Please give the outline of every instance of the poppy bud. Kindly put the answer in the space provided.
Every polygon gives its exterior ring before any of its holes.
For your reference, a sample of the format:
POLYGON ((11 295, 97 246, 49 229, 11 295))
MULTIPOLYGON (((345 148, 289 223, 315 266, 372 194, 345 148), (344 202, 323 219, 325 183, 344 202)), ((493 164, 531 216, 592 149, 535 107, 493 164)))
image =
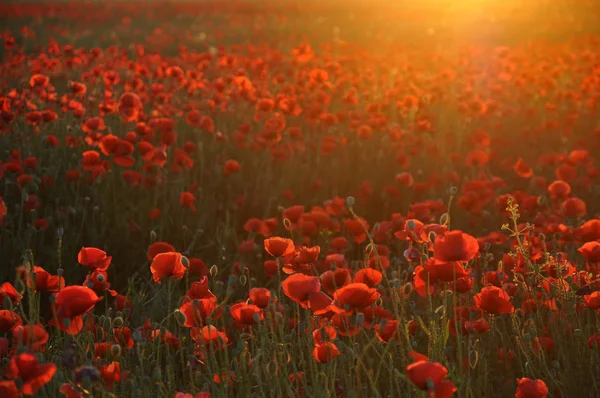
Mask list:
POLYGON ((142 332, 139 330, 135 330, 132 334, 132 339, 136 342, 138 342, 142 340, 142 332))
POLYGON ((346 205, 349 207, 351 207, 355 205, 355 198, 352 196, 348 196, 346 199, 346 205))
POLYGON ((57 271, 57 276, 63 276, 64 272, 64 269, 62 268, 58 268, 57 271))
POLYGON ((122 317, 118 316, 119 317, 114 318, 113 323, 113 327, 119 328, 119 327, 123 326, 124 321, 122 317))
POLYGON ((152 379, 156 382, 161 382, 162 380, 162 372, 160 368, 158 366, 154 368, 152 374, 152 379))
POLYGON ((157 235, 155 231, 151 231, 150 234, 150 240, 151 242, 155 242, 157 239, 157 235))
POLYGON ((455 195, 458 193, 458 188, 454 186, 452 186, 449 191, 450 195, 454 196, 455 195))
POLYGON ((58 229, 57 227, 56 234, 58 238, 62 238, 64 234, 64 229, 61 227, 59 227, 58 229))
POLYGON ((179 310, 176 310, 174 314, 174 316, 177 322, 180 326, 183 326, 185 324, 186 318, 184 314, 179 310))
POLYGON ((187 257, 183 256, 181 258, 181 262, 184 267, 187 268, 189 267, 189 261, 187 257))
POLYGON ((88 282, 86 285, 89 289, 93 289, 94 285, 92 282, 88 282))
MULTIPOLYGON (((429 236, 428 236, 430 241, 435 242, 436 236, 435 232, 431 231, 430 233, 429 231, 429 236)), ((446 222, 442 223, 442 224, 446 224, 444 223, 446 222)))
POLYGON ((245 275, 241 275, 239 278, 239 281, 242 286, 245 286, 247 281, 247 277, 245 275))
POLYGON ((121 354, 121 347, 119 344, 115 344, 111 346, 111 355, 114 357, 119 357, 121 354))
POLYGON ((215 277, 217 275, 218 271, 218 267, 217 265, 213 265, 210 269, 209 272, 212 277, 215 277))

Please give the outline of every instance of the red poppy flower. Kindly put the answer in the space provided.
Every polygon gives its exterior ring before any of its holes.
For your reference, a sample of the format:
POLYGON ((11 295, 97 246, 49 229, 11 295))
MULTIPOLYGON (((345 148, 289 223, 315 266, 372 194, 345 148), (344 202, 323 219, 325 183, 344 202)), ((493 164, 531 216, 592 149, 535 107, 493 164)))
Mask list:
POLYGON ((181 253, 175 252, 167 252, 163 253, 157 254, 152 261, 150 268, 155 282, 161 284, 161 279, 169 277, 177 279, 181 279, 184 275, 186 271, 186 268, 183 264, 183 257, 181 253))
POLYGON ((363 268, 357 272, 354 276, 353 283, 363 283, 370 287, 374 287, 378 286, 381 282, 383 278, 383 274, 379 271, 375 269, 371 268, 363 268))
POLYGON ((56 292, 61 289, 65 286, 65 282, 63 277, 56 275, 52 275, 40 267, 34 265, 33 270, 36 276, 35 279, 35 291, 41 291, 56 292))
POLYGON ((436 236, 434 248, 434 256, 437 262, 445 262, 460 261, 467 262, 473 259, 479 251, 479 245, 476 238, 459 230, 455 230, 453 231, 447 232, 442 236, 436 236))
POLYGON ((67 286, 59 292, 55 294, 54 310, 55 318, 50 322, 55 326, 67 333, 76 334, 82 329, 83 325, 82 315, 92 310, 97 302, 101 300, 92 289, 82 286, 67 286))
POLYGON ((318 277, 314 276, 309 276, 297 273, 290 276, 283 281, 281 285, 283 291, 286 296, 298 303, 304 308, 310 308, 309 299, 311 294, 314 293, 320 292, 321 288, 321 285, 318 277))
POLYGON ((466 321, 463 326, 467 333, 484 333, 489 331, 490 330, 490 326, 488 322, 483 318, 473 321, 466 321))
POLYGON ((310 247, 302 246, 298 251, 297 255, 294 259, 295 262, 299 264, 309 264, 314 262, 318 259, 320 252, 320 247, 316 246, 310 247))
POLYGON ((571 197, 563 201, 561 205, 561 209, 564 216, 571 217, 582 217, 586 215, 587 211, 586 203, 580 199, 575 197, 571 197))
POLYGON ((0 308, 3 308, 7 300, 13 305, 17 305, 22 297, 22 295, 16 290, 12 284, 8 282, 4 282, 0 287, 0 308))
POLYGON ((567 182, 560 180, 556 180, 549 185, 547 189, 550 194, 553 198, 560 199, 566 199, 571 192, 571 186, 567 182))
POLYGON ((4 333, 8 332, 12 330, 16 327, 22 324, 22 320, 20 316, 16 313, 12 311, 8 310, 0 310, 0 333, 4 333))
POLYGON ((212 342, 217 349, 226 346, 228 342, 228 338, 226 333, 219 331, 216 327, 211 325, 208 325, 201 328, 194 328, 190 330, 190 335, 193 340, 198 343, 202 343, 208 345, 212 342))
POLYGON ((400 337, 399 333, 400 329, 400 322, 396 320, 385 320, 375 326, 375 330, 377 338, 382 342, 387 343, 393 339, 398 340, 400 337))
POLYGON ((170 244, 166 242, 155 242, 148 248, 147 255, 148 260, 153 260, 155 256, 162 253, 171 252, 176 252, 176 249, 170 244))
POLYGON ((526 178, 530 178, 533 174, 533 172, 531 168, 523 159, 519 158, 513 168, 515 172, 519 177, 526 178))
POLYGON ((20 346, 24 346, 34 351, 43 351, 45 345, 49 339, 49 335, 42 324, 38 323, 38 324, 16 326, 12 332, 12 339, 13 345, 20 346))
POLYGON ((352 236, 355 243, 359 244, 363 242, 367 239, 367 232, 370 228, 368 223, 362 218, 357 219, 346 219, 344 222, 344 226, 347 232, 352 236))
POLYGON ((264 288, 252 288, 249 292, 249 297, 252 303, 260 308, 265 308, 268 306, 271 299, 271 290, 264 288))
POLYGON ((256 324, 258 320, 262 320, 264 317, 262 310, 257 306, 253 304, 248 304, 244 302, 240 302, 235 304, 230 307, 230 313, 232 317, 238 325, 251 325, 256 324))
POLYGON ((590 241, 592 242, 587 242, 578 249, 578 252, 584 256, 588 262, 600 262, 600 241, 590 241))
POLYGON ((120 382, 126 378, 129 372, 121 372, 120 363, 115 361, 106 365, 104 365, 99 368, 100 374, 106 385, 107 389, 112 389, 115 382, 120 382))
POLYGON ((114 340, 122 346, 128 349, 132 349, 134 345, 134 341, 132 337, 132 332, 130 328, 126 326, 121 326, 121 327, 113 329, 114 340))
POLYGON ((264 246, 267 253, 274 257, 284 257, 288 255, 293 254, 295 249, 293 241, 290 239, 278 237, 271 237, 264 240, 264 246))
POLYGON ((196 211, 195 200, 196 202, 196 197, 190 192, 185 191, 181 193, 180 198, 180 204, 184 207, 186 207, 190 209, 194 212, 196 211))
POLYGON ((441 364, 436 362, 424 361, 419 361, 408 365, 406 370, 408 379, 418 388, 422 390, 430 390, 441 383, 446 377, 449 371, 441 364))
POLYGON ((584 299, 585 305, 586 307, 594 310, 599 309, 600 309, 600 291, 596 291, 588 295, 584 295, 584 299))
POLYGON ((56 372, 56 365, 51 363, 47 364, 39 364, 35 356, 29 353, 22 353, 24 354, 15 355, 10 362, 9 367, 10 374, 13 379, 20 379, 22 383, 21 388, 21 392, 25 395, 34 395, 46 384, 50 382, 56 372))
POLYGON ((91 271, 96 269, 105 270, 109 267, 112 257, 107 256, 106 252, 96 248, 90 247, 89 248, 83 247, 78 254, 78 262, 82 265, 86 267, 91 271))
POLYGON ((336 290, 351 283, 352 279, 351 278, 350 271, 347 269, 341 268, 337 268, 332 271, 326 271, 320 276, 322 289, 329 294, 333 294, 336 290))
POLYGON ((325 342, 325 343, 317 345, 314 349, 312 353, 314 358, 320 363, 325 363, 329 362, 335 358, 335 357, 339 356, 340 352, 336 345, 331 342, 325 342))
POLYGON ((548 388, 543 380, 537 379, 521 378, 517 380, 517 389, 515 395, 516 398, 546 398, 549 392, 548 388))
POLYGON ((185 317, 185 322, 183 326, 192 328, 193 327, 203 327, 206 323, 206 319, 212 315, 216 308, 215 300, 208 298, 204 299, 196 299, 186 302, 180 307, 180 311, 185 317))
POLYGON ((428 361, 428 357, 425 355, 424 355, 413 350, 408 353, 407 357, 414 362, 424 361, 428 361))
POLYGON ((495 286, 489 286, 481 289, 480 293, 476 294, 474 297, 475 303, 478 308, 488 313, 495 314, 505 314, 514 312, 514 308, 510 300, 510 296, 502 289, 495 286))
POLYGON ((327 341, 333 341, 337 336, 337 332, 335 328, 331 326, 327 326, 314 330, 312 334, 314 344, 317 345, 322 344, 327 341))
POLYGON ((346 312, 359 311, 369 306, 379 299, 382 295, 375 289, 370 287, 363 283, 352 283, 337 290, 334 295, 335 303, 336 307, 341 311, 346 312))
POLYGON ((21 393, 17 387, 15 381, 11 380, 1 380, 0 383, 0 396, 4 398, 19 398, 21 397, 21 393))
POLYGON ((217 300, 213 293, 209 290, 208 281, 208 277, 202 277, 201 281, 196 281, 192 283, 185 296, 183 300, 184 303, 194 300, 199 299, 209 299, 216 302, 217 300))
POLYGON ((239 162, 235 160, 229 160, 225 161, 225 164, 223 172, 225 176, 235 173, 239 172, 241 170, 241 166, 239 162))

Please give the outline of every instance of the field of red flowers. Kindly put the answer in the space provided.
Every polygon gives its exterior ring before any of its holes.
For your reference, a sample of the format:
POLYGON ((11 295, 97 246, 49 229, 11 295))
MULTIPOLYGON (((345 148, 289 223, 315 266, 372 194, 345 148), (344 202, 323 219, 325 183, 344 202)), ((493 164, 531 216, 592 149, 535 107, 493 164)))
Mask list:
POLYGON ((386 2, 382 1, 250 0, 185 2, 88 1, 0 4, 0 396, 87 397, 513 397, 600 397, 600 6, 594 1, 468 2, 386 2))

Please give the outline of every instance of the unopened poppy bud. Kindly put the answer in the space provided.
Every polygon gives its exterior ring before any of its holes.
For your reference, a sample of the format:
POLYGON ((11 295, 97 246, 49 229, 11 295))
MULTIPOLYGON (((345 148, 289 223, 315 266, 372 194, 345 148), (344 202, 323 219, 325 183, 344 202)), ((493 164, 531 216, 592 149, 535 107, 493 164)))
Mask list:
POLYGON ((275 319, 277 323, 282 323, 283 319, 283 315, 281 313, 277 312, 275 314, 275 319))
POLYGON ((182 256, 181 260, 182 264, 185 268, 188 268, 189 266, 189 261, 187 257, 183 256, 182 256))
POLYGON ((355 205, 355 198, 352 196, 348 196, 346 199, 346 203, 348 207, 351 207, 355 205))
POLYGON ((429 236, 428 236, 430 241, 433 242, 435 242, 436 237, 436 233, 432 231, 430 233, 429 231, 429 236))
POLYGON ((59 227, 58 229, 57 227, 56 234, 58 238, 62 238, 64 234, 64 229, 61 227, 59 227))
POLYGON ((118 344, 113 344, 111 347, 111 355, 114 357, 118 357, 121 355, 122 349, 121 351, 121 346, 118 344))
POLYGON ((118 316, 119 317, 114 318, 113 323, 113 327, 119 328, 119 327, 123 326, 124 321, 122 317, 118 316))
MULTIPOLYGON (((440 217, 440 224, 444 225, 448 224, 449 220, 449 215, 446 211, 446 213, 443 213, 440 217)), ((430 234, 431 236, 431 231, 430 234)), ((431 238, 430 239, 431 241, 431 238)))
POLYGON ((174 314, 174 317, 177 322, 180 326, 183 326, 185 324, 186 318, 186 317, 181 311, 177 310, 176 310, 174 314))
POLYGON ((453 187, 450 187, 449 191, 450 195, 454 196, 455 195, 457 194, 458 190, 459 189, 455 186, 451 186, 453 187))
POLYGON ((150 240, 151 242, 155 242, 157 239, 157 233, 155 231, 151 231, 150 234, 150 240))
POLYGON ((152 374, 152 378, 155 382, 159 382, 162 381, 162 372, 160 368, 159 367, 155 367, 153 370, 152 374))
POLYGON ((132 334, 132 339, 136 342, 137 342, 141 341, 143 336, 142 337, 142 332, 139 330, 135 330, 132 334))
POLYGON ((215 277, 217 275, 218 271, 218 266, 215 264, 210 268, 209 272, 212 277, 215 277))
POLYGON ((239 278, 239 283, 243 286, 245 286, 247 282, 247 277, 245 275, 241 275, 239 278))

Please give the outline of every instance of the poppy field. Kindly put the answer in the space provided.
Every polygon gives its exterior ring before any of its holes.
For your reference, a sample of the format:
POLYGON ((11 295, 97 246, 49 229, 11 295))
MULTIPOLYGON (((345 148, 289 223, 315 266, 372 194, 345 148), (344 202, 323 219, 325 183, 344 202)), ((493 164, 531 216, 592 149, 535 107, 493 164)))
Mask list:
POLYGON ((2 3, 0 9, 0 397, 7 397, 416 397, 514 397, 600 397, 600 3, 583 0, 393 2, 292 0, 114 1, 2 3))

